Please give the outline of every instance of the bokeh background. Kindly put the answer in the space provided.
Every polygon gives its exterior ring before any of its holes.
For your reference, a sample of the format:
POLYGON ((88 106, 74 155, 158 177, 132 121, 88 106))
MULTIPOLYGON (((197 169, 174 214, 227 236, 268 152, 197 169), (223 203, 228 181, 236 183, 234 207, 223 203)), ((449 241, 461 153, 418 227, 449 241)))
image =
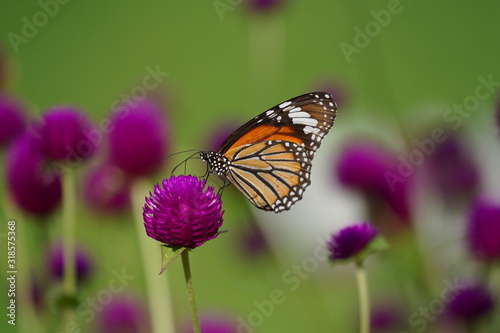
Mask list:
MULTIPOLYGON (((439 319, 410 322, 411 315, 438 297, 448 281, 475 279, 483 270, 467 249, 465 232, 472 201, 480 197, 500 205, 498 103, 498 82, 461 120, 456 129, 446 117, 447 111, 472 99, 483 79, 500 82, 499 3, 492 1, 373 1, 360 3, 347 1, 207 1, 203 2, 141 1, 70 1, 66 3, 43 1, 2 2, 0 13, 0 91, 20 101, 29 119, 34 122, 49 108, 60 104, 78 106, 95 124, 110 117, 114 107, 149 75, 148 68, 167 73, 148 95, 159 102, 165 112, 168 131, 168 154, 190 149, 214 149, 210 142, 270 107, 303 93, 320 90, 331 92, 339 104, 337 121, 314 160, 312 183, 303 200, 289 212, 278 214, 261 212, 245 202, 235 189, 227 189, 223 196, 226 233, 192 252, 191 259, 198 304, 202 316, 238 323, 238 317, 247 320, 257 310, 255 332, 353 332, 357 330, 357 295, 352 266, 333 266, 324 260, 292 291, 282 275, 303 262, 339 227, 361 221, 392 221, 382 229, 393 246, 391 259, 370 258, 368 265, 374 310, 388 308, 385 332, 468 331, 469 326, 454 326, 439 319), (457 140, 480 177, 466 191, 465 199, 443 194, 434 188, 432 179, 444 178, 464 161, 445 156, 434 174, 426 177, 425 166, 416 165, 408 195, 411 217, 401 218, 375 208, 385 205, 343 183, 339 168, 346 148, 353 142, 376 143, 388 151, 398 163, 419 148, 414 141, 428 139, 435 128, 441 128, 457 140), (267 314, 255 304, 269 299, 273 289, 284 290, 286 300, 267 314), (429 282, 429 294, 422 296, 420 278, 429 282), (41 23, 26 36, 26 21, 41 23), (46 21, 38 13, 49 10, 46 21)), ((136 201, 118 212, 96 211, 85 202, 83 190, 88 170, 107 154, 105 149, 77 170, 77 239, 92 265, 88 278, 79 285, 79 298, 95 297, 109 284, 114 272, 124 270, 133 277, 119 293, 113 294, 113 300, 126 299, 147 319, 148 307, 146 282, 132 207, 136 201)), ((16 206, 2 177, 2 226, 11 218, 18 222, 18 325, 11 327, 2 315, 2 332, 63 332, 57 325, 59 282, 44 281, 40 300, 35 310, 31 305, 31 286, 48 271, 47 247, 62 238, 62 222, 60 209, 41 220, 16 206)), ((190 320, 181 263, 175 261, 159 279, 169 287, 176 332, 181 332, 190 320)), ((160 171, 141 181, 146 190, 170 174, 172 167, 188 155, 175 156, 166 160, 160 171)), ((105 310, 99 309, 90 321, 85 315, 76 317, 77 332, 97 332, 105 310)), ((500 290, 498 270, 492 266, 487 282, 496 300, 500 290)), ((479 326, 479 332, 499 331, 499 322, 487 317, 479 326)), ((190 160, 186 171, 202 176, 206 169, 202 161, 190 160)), ((2 277, 6 270, 6 227, 2 227, 2 277)), ((134 317, 119 309, 107 317, 134 317)), ((427 162, 433 159, 434 152, 422 158, 427 162)), ((160 252, 152 261, 160 266, 160 252)), ((146 326, 129 332, 147 332, 146 326)), ((212 178, 212 185, 221 186, 221 182, 212 178)), ((7 302, 2 294, 2 310, 7 302)))

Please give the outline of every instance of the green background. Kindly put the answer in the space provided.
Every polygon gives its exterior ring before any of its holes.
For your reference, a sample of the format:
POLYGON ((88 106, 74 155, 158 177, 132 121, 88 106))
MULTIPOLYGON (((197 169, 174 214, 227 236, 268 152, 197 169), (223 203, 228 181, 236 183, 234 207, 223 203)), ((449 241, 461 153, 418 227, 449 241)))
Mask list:
MULTIPOLYGON (((340 104, 337 126, 349 126, 349 121, 362 123, 372 132, 376 132, 393 121, 405 124, 409 139, 427 134, 416 125, 441 118, 445 109, 471 95, 478 84, 477 76, 492 76, 494 81, 500 81, 499 3, 495 1, 400 1, 400 13, 389 16, 391 21, 348 61, 342 52, 341 43, 355 45, 356 27, 364 30, 367 23, 374 21, 373 11, 387 10, 389 1, 285 1, 282 7, 272 13, 258 14, 250 12, 244 3, 233 5, 228 1, 219 1, 233 9, 219 15, 212 1, 73 1, 59 5, 58 12, 16 51, 11 42, 12 34, 22 35, 24 16, 31 22, 41 7, 37 1, 2 2, 0 13, 1 44, 8 68, 2 89, 24 100, 34 118, 52 105, 69 104, 83 108, 96 123, 107 117, 113 102, 143 80, 149 66, 170 74, 155 93, 161 95, 167 105, 172 133, 172 151, 205 148, 206 139, 218 124, 234 121, 241 123, 272 106, 294 96, 318 89, 319 83, 326 80, 338 83, 345 91, 345 105, 340 104), (422 105, 436 102, 441 106, 432 111, 420 109, 422 105)), ((287 301, 277 307, 256 332, 294 332, 355 331, 357 293, 350 269, 330 270, 321 262, 323 273, 304 281, 299 290, 291 292, 281 279, 282 273, 298 262, 286 257, 249 259, 234 250, 244 217, 237 200, 228 196, 224 204, 226 227, 232 230, 192 253, 192 266, 200 310, 218 309, 234 317, 247 315, 256 309, 253 302, 267 299, 274 288, 284 290, 287 301)), ((112 270, 124 267, 136 277, 126 291, 143 296, 144 284, 134 227, 130 216, 99 216, 79 206, 78 238, 97 259, 96 275, 82 291, 82 295, 94 295, 109 282, 112 270)), ((175 316, 179 324, 190 319, 180 262, 175 262, 167 272, 173 292, 175 316)), ((43 269, 37 251, 37 227, 28 224, 22 235, 34 268, 43 269)), ((493 107, 497 97, 496 92, 481 104, 480 110, 489 125, 493 122, 493 107)), ((373 283, 383 295, 393 283, 381 272, 375 271, 373 283)), ((49 238, 58 238, 60 223, 57 213, 49 229, 49 238)), ((92 324, 80 326, 83 331, 91 331, 92 324)))

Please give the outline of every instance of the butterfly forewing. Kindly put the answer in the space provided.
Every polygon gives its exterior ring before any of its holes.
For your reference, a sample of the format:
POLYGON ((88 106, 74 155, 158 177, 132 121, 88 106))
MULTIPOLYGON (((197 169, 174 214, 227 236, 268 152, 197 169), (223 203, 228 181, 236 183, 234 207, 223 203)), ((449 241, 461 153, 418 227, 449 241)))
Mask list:
POLYGON ((290 209, 295 202, 301 199, 305 189, 310 183, 310 172, 312 159, 322 140, 334 123, 336 115, 336 105, 329 94, 320 92, 302 95, 280 104, 259 115, 242 126, 229 136, 217 152, 202 152, 202 159, 206 160, 213 171, 219 175, 228 179, 258 208, 278 212, 290 209))

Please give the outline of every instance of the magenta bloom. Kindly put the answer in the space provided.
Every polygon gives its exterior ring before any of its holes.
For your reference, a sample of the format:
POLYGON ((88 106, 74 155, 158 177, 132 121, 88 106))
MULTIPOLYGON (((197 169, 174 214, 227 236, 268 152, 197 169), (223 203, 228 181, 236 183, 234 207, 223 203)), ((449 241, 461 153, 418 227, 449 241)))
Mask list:
POLYGON ((100 211, 117 212, 124 210, 130 207, 129 192, 130 194, 130 181, 123 171, 112 165, 106 164, 102 164, 91 169, 86 176, 84 187, 84 195, 87 203, 92 207, 100 211))
POLYGON ((0 147, 6 146, 14 139, 22 133, 23 133, 26 127, 26 118, 22 106, 18 102, 3 94, 0 94, 0 147))
POLYGON ((181 175, 162 180, 161 185, 155 185, 154 190, 146 199, 146 203, 143 209, 144 225, 148 236, 171 247, 185 247, 193 249, 218 236, 218 231, 223 222, 222 202, 212 187, 206 188, 206 181, 193 176, 181 175))
POLYGON ((370 315, 370 327, 372 332, 378 332, 382 333, 393 332, 399 332, 404 331, 404 323, 405 319, 401 310, 401 306, 394 304, 383 303, 381 304, 376 304, 372 308, 370 315))
POLYGON ((463 288, 454 291, 455 297, 451 300, 447 306, 446 311, 451 317, 468 322, 474 321, 490 313, 495 306, 493 298, 489 291, 482 286, 474 284, 471 284, 463 288))
MULTIPOLYGON (((206 333, 238 333, 237 323, 232 316, 226 315, 228 314, 213 311, 201 313, 199 319, 201 332, 206 333)), ((191 321, 185 323, 182 327, 180 331, 182 333, 192 333, 194 332, 191 321)))
MULTIPOLYGON (((64 270, 64 258, 63 247, 62 243, 57 243, 50 247, 47 254, 47 264, 49 268, 51 274, 55 279, 60 280, 63 278, 64 270)), ((76 269, 77 281, 81 282, 87 279, 90 275, 92 271, 93 267, 89 254, 81 247, 77 246, 75 250, 75 257, 76 269)))
POLYGON ((345 90, 345 87, 337 81, 331 80, 325 80, 316 85, 316 88, 313 89, 313 91, 321 91, 329 93, 333 98, 337 105, 343 106, 347 99, 347 94, 345 90))
POLYGON ((131 175, 136 176, 142 176, 151 174, 159 170, 163 164, 167 154, 168 134, 168 130, 164 113, 159 106, 153 100, 144 100, 140 102, 130 101, 130 107, 124 106, 120 107, 121 112, 116 111, 113 115, 111 129, 109 136, 111 161, 115 165, 131 175))
POLYGON ((117 296, 115 295, 110 302, 105 304, 98 316, 97 327, 97 333, 120 333, 124 332, 131 333, 147 333, 151 332, 148 317, 146 310, 146 305, 130 297, 117 296))
POLYGON ((410 185, 412 180, 409 178, 404 178, 400 181, 396 181, 391 185, 391 178, 387 175, 400 175, 397 169, 398 163, 396 158, 380 147, 369 142, 353 142, 346 147, 339 158, 336 167, 337 176, 341 184, 354 189, 360 190, 372 198, 379 199, 386 203, 401 220, 407 222, 411 219, 409 196, 410 185))
POLYGON ((454 135, 442 143, 437 145, 435 151, 428 159, 428 169, 431 181, 443 198, 455 203, 458 196, 465 195, 470 195, 474 193, 479 185, 479 171, 475 163, 472 155, 460 142, 454 135))
POLYGON ((350 259, 355 257, 367 248, 367 247, 379 234, 377 229, 369 223, 363 222, 365 223, 360 223, 350 226, 344 228, 332 235, 331 239, 328 244, 328 248, 330 252, 330 259, 335 260, 341 260, 350 259))
POLYGON ((277 9, 282 6, 282 4, 283 0, 250 0, 247 2, 247 6, 254 12, 259 13, 264 13, 273 11, 277 9))
POLYGON ((228 137, 236 130, 238 126, 234 124, 227 124, 222 126, 221 126, 213 131, 211 137, 207 140, 208 144, 206 148, 209 151, 217 151, 228 137))
POLYGON ((54 170, 47 168, 39 140, 29 132, 26 133, 14 141, 7 152, 6 161, 6 174, 8 187, 14 200, 21 209, 34 214, 43 215, 49 214, 57 207, 61 200, 61 183, 54 170))
POLYGON ((481 260, 488 261, 500 261, 500 206, 485 202, 476 202, 473 206, 469 217, 467 229, 466 239, 469 250, 474 256, 481 260))
POLYGON ((47 158, 77 165, 83 159, 91 157, 96 150, 96 146, 89 138, 91 134, 95 129, 93 125, 87 118, 84 113, 72 107, 64 106, 59 106, 51 109, 44 114, 41 122, 35 130, 41 139, 43 152, 47 158))

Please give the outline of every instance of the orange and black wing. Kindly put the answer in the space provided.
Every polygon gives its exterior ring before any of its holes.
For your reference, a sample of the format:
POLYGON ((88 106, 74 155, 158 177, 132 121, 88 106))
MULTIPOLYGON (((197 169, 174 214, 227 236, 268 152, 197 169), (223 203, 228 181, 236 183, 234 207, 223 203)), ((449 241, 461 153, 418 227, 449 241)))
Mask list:
POLYGON ((299 96, 276 106, 259 115, 242 126, 229 136, 217 152, 202 152, 202 159, 206 160, 214 172, 228 179, 258 208, 278 212, 290 209, 293 204, 302 198, 304 190, 310 183, 310 176, 311 164, 315 152, 319 147, 323 138, 332 126, 336 117, 336 104, 328 93, 316 92, 299 96))

